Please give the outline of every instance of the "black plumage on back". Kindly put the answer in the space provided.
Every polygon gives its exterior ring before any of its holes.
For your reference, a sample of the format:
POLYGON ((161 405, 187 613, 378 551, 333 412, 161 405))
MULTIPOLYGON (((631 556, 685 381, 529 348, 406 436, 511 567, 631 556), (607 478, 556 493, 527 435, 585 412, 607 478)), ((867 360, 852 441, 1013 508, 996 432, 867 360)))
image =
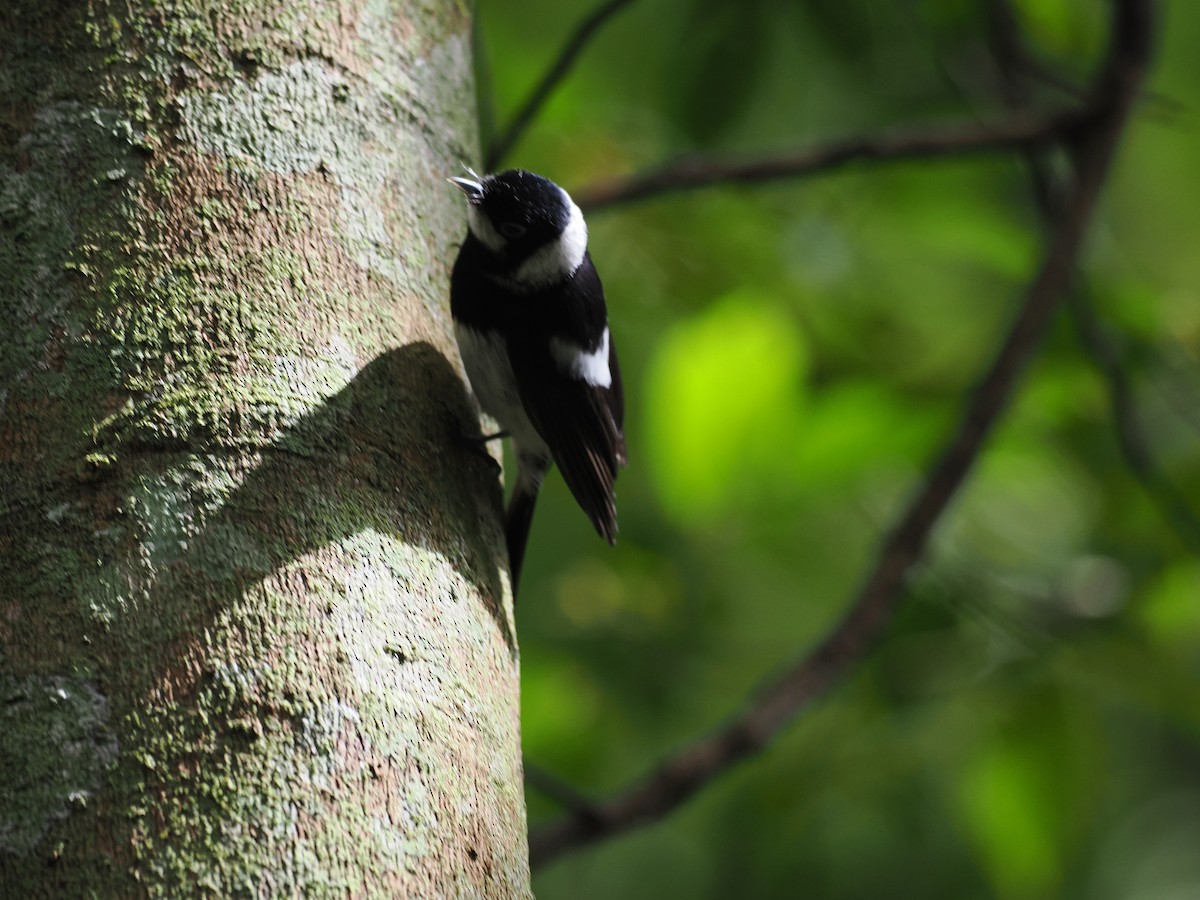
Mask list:
POLYGON ((586 227, 577 206, 553 182, 527 172, 511 171, 479 179, 450 179, 468 195, 470 227, 452 272, 451 307, 464 363, 479 402, 512 439, 519 469, 505 521, 514 591, 517 585, 538 489, 551 464, 557 464, 572 494, 602 537, 614 544, 617 532, 615 485, 618 469, 626 463, 623 392, 615 346, 609 331, 602 284, 586 248, 586 227))

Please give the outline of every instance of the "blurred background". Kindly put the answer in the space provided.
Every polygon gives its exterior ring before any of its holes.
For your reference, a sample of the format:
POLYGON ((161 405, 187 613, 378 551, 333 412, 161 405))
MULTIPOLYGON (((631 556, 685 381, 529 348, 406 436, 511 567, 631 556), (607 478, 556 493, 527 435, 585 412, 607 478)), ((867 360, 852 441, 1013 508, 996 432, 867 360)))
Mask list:
MULTIPOLYGON (((534 873, 538 898, 939 898, 1189 900, 1200 898, 1200 381, 1200 5, 1169 5, 1150 91, 1129 130, 1083 258, 1082 303, 1063 311, 969 481, 944 518, 885 638, 858 668, 764 753, 737 767, 664 821, 555 861, 534 873), (1146 450, 1140 477, 1114 425, 1114 395, 1135 413, 1124 434, 1146 450)), ((998 156, 857 167, 807 180, 683 193, 591 213, 591 249, 605 283, 626 384, 630 464, 617 484, 622 538, 614 550, 599 540, 554 474, 535 519, 519 606, 526 764, 599 798, 640 776, 664 754, 725 721, 756 685, 800 656, 837 621, 865 574, 878 542, 930 465, 1012 317, 1041 252, 1043 227, 1022 159, 998 156)), ((636 0, 606 26, 503 165, 534 169, 573 191, 690 152, 751 155, 807 146, 826 138, 948 121, 976 122, 1004 110, 985 0, 636 0)), ((594 3, 571 0, 478 0, 482 121, 507 122, 594 3)), ((1104 52, 1108 4, 1102 0, 1013 0, 1026 41, 1053 77, 1029 83, 1034 102, 1063 105, 1104 52)), ((531 785, 527 792, 532 830, 562 810, 531 785)))

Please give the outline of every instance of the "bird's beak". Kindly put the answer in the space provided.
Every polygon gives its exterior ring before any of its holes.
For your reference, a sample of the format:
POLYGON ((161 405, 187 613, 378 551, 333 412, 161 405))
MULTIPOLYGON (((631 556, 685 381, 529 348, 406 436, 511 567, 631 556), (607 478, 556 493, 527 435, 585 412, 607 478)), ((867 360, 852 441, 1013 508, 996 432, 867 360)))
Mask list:
POLYGON ((469 204, 477 204, 482 201, 484 193, 484 188, 480 181, 468 178, 458 177, 451 177, 447 180, 453 184, 463 192, 469 204))

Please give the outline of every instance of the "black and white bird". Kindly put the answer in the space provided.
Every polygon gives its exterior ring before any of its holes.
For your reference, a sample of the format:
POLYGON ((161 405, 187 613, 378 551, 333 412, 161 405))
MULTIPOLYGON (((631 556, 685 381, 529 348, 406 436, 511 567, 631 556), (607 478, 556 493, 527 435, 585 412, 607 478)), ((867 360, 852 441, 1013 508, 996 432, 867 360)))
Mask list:
POLYGON ((547 179, 524 170, 509 170, 494 175, 450 178, 465 195, 468 205, 468 232, 453 268, 451 287, 451 309, 464 366, 481 406, 512 440, 518 471, 505 522, 513 593, 517 591, 526 544, 539 488, 552 463, 557 464, 572 494, 602 537, 615 544, 617 525, 614 486, 618 468, 626 463, 623 391, 602 286, 587 249, 587 228, 581 212, 566 191, 547 179))

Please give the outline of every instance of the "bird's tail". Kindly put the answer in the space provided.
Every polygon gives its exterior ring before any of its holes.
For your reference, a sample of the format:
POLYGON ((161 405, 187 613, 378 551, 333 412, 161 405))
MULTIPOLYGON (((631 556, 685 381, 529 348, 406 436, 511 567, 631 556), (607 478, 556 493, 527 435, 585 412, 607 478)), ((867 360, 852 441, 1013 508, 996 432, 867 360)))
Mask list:
POLYGON ((547 470, 547 464, 540 460, 518 458, 518 470, 516 484, 506 512, 505 530, 514 605, 517 597, 521 571, 535 507, 540 487, 547 470))

